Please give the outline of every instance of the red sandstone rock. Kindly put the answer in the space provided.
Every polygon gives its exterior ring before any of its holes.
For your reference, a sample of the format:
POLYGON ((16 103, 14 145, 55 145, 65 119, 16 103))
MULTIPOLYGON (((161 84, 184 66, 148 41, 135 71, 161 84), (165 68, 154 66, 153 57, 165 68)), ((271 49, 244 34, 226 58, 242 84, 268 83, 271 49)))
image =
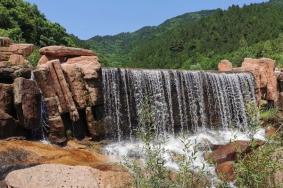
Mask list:
POLYGON ((234 162, 232 161, 227 161, 223 163, 217 165, 216 170, 216 172, 219 178, 224 181, 227 182, 231 182, 235 180, 234 167, 234 162))
POLYGON ((79 67, 74 64, 68 64, 66 63, 61 65, 63 70, 65 74, 66 81, 68 82, 72 95, 77 107, 82 109, 86 107, 89 102, 89 96, 88 91, 86 88, 85 83, 83 79, 83 76, 81 72, 79 67))
POLYGON ((42 91, 45 98, 56 97, 58 97, 60 107, 57 107, 61 110, 60 113, 64 113, 69 112, 72 120, 75 122, 79 119, 79 115, 77 110, 69 88, 64 76, 64 74, 60 64, 59 60, 54 60, 40 66, 34 73, 35 78, 38 83, 38 84, 42 91))
POLYGON ((232 64, 229 60, 221 60, 219 64, 218 65, 218 71, 221 72, 228 72, 232 71, 232 67, 233 69, 232 64))
POLYGON ((256 92, 258 101, 262 96, 262 92, 259 90, 266 88, 266 100, 274 101, 275 103, 278 99, 277 86, 277 79, 274 71, 275 69, 275 61, 271 59, 265 58, 257 59, 245 58, 244 62, 242 64, 242 70, 251 72, 254 76, 256 81, 256 87, 257 91, 256 92))
POLYGON ((28 63, 28 62, 24 57, 23 55, 13 54, 12 54, 9 59, 9 61, 11 64, 12 65, 24 65, 28 63))
POLYGON ((8 37, 0 37, 0 47, 8 47, 12 42, 8 37))
POLYGON ((65 131, 63 122, 60 116, 56 116, 58 117, 53 117, 49 119, 48 123, 50 128, 49 137, 49 141, 54 144, 64 144, 67 140, 65 136, 65 131))
POLYGON ((62 46, 49 46, 40 49, 40 53, 43 55, 55 57, 63 57, 65 56, 70 57, 87 56, 96 56, 96 55, 93 51, 79 48, 68 47, 62 46))
POLYGON ((41 97, 40 91, 37 86, 36 82, 31 80, 25 79, 20 77, 20 78, 15 79, 14 84, 14 103, 16 108, 17 114, 18 117, 23 126, 28 129, 34 129, 39 128, 40 124, 41 104, 40 105, 41 97))
POLYGON ((60 110, 60 106, 58 97, 49 97, 51 98, 46 98, 45 101, 45 103, 47 110, 49 118, 54 117, 60 116, 60 111, 63 111, 61 110, 60 110))
POLYGON ((9 51, 13 52, 12 53, 21 55, 25 57, 28 57, 33 51, 33 49, 34 45, 32 44, 13 44, 9 46, 9 51))
MULTIPOLYGON (((219 147, 215 150, 210 153, 206 156, 206 160, 218 164, 222 163, 226 161, 232 161, 236 160, 237 156, 237 155, 241 155, 250 152, 251 148, 251 143, 248 141, 236 141, 229 144, 222 146, 219 147)), ((258 141, 254 147, 257 147, 263 144, 263 142, 258 141)))
POLYGON ((14 53, 4 51, 0 51, 0 61, 7 61, 11 58, 9 57, 14 53))
POLYGON ((4 84, 0 83, 0 109, 9 114, 12 114, 13 106, 13 85, 9 84, 4 84))

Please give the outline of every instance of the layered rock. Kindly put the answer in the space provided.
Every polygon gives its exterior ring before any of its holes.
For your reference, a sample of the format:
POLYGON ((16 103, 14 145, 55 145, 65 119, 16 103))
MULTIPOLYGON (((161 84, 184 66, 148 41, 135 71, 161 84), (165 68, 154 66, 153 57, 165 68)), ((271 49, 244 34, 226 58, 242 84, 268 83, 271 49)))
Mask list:
MULTIPOLYGON (((63 141, 63 136, 66 129, 68 130, 69 124, 73 124, 76 128, 71 131, 83 132, 86 126, 91 136, 97 136, 96 125, 98 121, 94 118, 92 111, 86 110, 87 108, 103 104, 102 97, 101 74, 101 66, 95 53, 89 50, 59 46, 51 46, 40 49, 41 57, 39 61, 37 70, 34 71, 35 80, 37 81, 40 88, 46 101, 50 101, 50 98, 54 98, 52 103, 53 107, 47 104, 47 108, 49 116, 50 132, 49 138, 54 142, 63 141), (58 109, 59 112, 54 113, 54 109, 58 109), (77 128, 81 126, 81 131, 77 128), (64 115, 68 112, 68 116, 64 115), (64 116, 64 118, 60 118, 60 116, 64 116), (63 125, 65 123, 65 131, 63 125), (53 101, 56 99, 57 103, 53 101), (56 108, 56 103, 58 107, 56 108)), ((86 135, 81 133, 75 135, 86 135)))

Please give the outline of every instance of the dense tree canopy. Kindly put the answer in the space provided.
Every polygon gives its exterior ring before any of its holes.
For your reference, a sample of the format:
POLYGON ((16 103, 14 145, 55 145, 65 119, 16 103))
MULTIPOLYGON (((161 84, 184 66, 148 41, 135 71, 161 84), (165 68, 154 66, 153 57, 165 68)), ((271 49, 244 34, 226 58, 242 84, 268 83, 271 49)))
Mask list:
POLYGON ((65 29, 57 23, 53 23, 47 20, 43 14, 38 10, 37 6, 29 3, 22 0, 0 0, 0 36, 7 36, 11 38, 17 42, 25 42, 32 43, 38 46, 44 46, 58 44, 72 46, 77 46, 83 45, 77 37, 68 34, 65 29))
POLYGON ((262 57, 264 56, 274 58, 283 65, 282 49, 283 19, 283 0, 273 0, 267 3, 255 4, 242 7, 234 6, 225 11, 219 9, 211 11, 204 11, 186 14, 169 20, 157 27, 146 27, 133 33, 123 33, 115 36, 95 37, 88 41, 92 47, 102 55, 104 65, 111 66, 143 67, 150 68, 175 68, 198 69, 215 69, 219 59, 226 58, 230 59, 238 66, 244 57, 262 57))

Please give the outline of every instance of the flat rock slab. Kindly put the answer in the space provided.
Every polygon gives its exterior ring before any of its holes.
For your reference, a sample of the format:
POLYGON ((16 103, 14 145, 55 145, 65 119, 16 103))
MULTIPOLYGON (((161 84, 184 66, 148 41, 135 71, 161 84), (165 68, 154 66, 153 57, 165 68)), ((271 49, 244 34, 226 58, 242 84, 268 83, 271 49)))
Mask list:
POLYGON ((96 188, 102 187, 99 184, 99 170, 94 169, 90 167, 76 166, 71 166, 56 164, 43 164, 45 165, 40 165, 33 167, 25 169, 13 171, 14 172, 9 173, 5 179, 6 184, 10 187, 25 188, 42 188, 73 187, 96 188))
POLYGON ((86 56, 96 56, 96 55, 93 51, 85 49, 69 47, 61 46, 49 46, 40 49, 40 54, 43 55, 55 57, 65 57, 63 56, 69 57, 86 56))

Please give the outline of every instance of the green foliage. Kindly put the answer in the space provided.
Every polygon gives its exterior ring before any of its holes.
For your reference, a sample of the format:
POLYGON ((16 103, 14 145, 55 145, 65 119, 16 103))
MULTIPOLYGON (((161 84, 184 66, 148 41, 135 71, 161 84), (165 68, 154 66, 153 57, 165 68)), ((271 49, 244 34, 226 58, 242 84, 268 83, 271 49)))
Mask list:
POLYGON ((35 48, 33 52, 28 58, 29 63, 34 67, 36 67, 39 60, 41 56, 40 55, 39 48, 35 48))
POLYGON ((272 108, 265 110, 266 109, 261 109, 260 114, 260 119, 265 122, 271 121, 275 119, 276 117, 277 119, 278 110, 279 112, 278 108, 272 108))
POLYGON ((283 27, 283 0, 273 0, 272 2, 251 5, 242 7, 232 6, 226 11, 221 10, 203 11, 187 14, 171 19, 156 27, 145 27, 133 33, 122 33, 118 35, 102 37, 98 36, 88 40, 89 45, 96 51, 105 57, 105 66, 117 66, 145 68, 160 68, 205 69, 216 69, 218 62, 222 59, 228 59, 236 65, 240 65, 244 57, 268 57, 277 60, 279 65, 283 65, 283 39, 282 35, 283 27))
POLYGON ((85 46, 85 44, 76 37, 67 33, 65 29, 57 23, 52 23, 46 19, 44 15, 38 10, 37 6, 29 3, 22 0, 0 0, 0 36, 5 36, 10 37, 13 41, 18 42, 23 42, 32 43, 38 46, 56 45, 77 46, 85 46))
POLYGON ((258 188, 271 187, 275 187, 275 185, 273 185, 273 181, 270 181, 271 176, 278 170, 279 166, 278 167, 278 162, 273 158, 272 154, 277 146, 273 144, 265 144, 265 145, 259 148, 254 150, 251 154, 247 155, 244 159, 239 160, 235 165, 235 173, 237 178, 236 181, 237 186, 241 188, 246 188, 253 187, 258 188))
POLYGON ((255 134, 255 131, 261 126, 260 117, 259 119, 260 112, 259 108, 257 106, 256 102, 252 101, 252 102, 246 104, 246 114, 249 127, 250 134, 251 136, 255 134))
POLYGON ((155 124, 153 120, 152 112, 149 100, 145 99, 139 114, 140 119, 139 126, 137 133, 140 139, 144 145, 142 149, 145 157, 144 165, 141 161, 134 160, 129 162, 129 158, 125 160, 125 166, 129 168, 132 173, 134 177, 134 186, 137 188, 182 188, 193 187, 198 188, 203 187, 207 187, 209 183, 201 172, 197 174, 196 172, 192 171, 192 163, 196 156, 196 152, 191 153, 191 146, 189 141, 183 140, 184 148, 184 154, 179 156, 175 161, 179 165, 180 169, 179 171, 173 171, 168 168, 165 164, 166 162, 164 158, 165 150, 162 146, 163 141, 159 141, 163 138, 157 138, 158 135, 155 134, 155 124))

